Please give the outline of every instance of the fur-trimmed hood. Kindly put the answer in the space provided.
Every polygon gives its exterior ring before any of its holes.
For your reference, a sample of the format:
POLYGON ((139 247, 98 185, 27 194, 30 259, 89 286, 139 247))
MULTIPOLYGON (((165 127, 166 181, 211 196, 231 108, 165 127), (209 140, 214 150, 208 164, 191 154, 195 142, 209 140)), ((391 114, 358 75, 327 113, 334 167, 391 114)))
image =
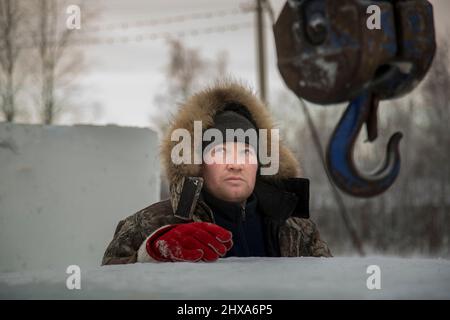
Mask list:
MULTIPOLYGON (((179 108, 177 113, 172 120, 165 136, 162 141, 161 150, 162 163, 168 180, 173 210, 176 212, 181 200, 180 198, 188 178, 197 188, 197 193, 201 190, 201 186, 197 185, 203 183, 201 176, 201 164, 174 164, 171 159, 172 148, 180 142, 178 141, 171 141, 171 135, 174 130, 180 128, 185 128, 193 137, 194 131, 194 121, 202 121, 203 129, 208 129, 214 125, 214 117, 227 103, 232 102, 245 106, 251 115, 258 129, 267 129, 268 135, 268 150, 270 150, 271 133, 270 129, 274 128, 273 121, 264 103, 247 87, 238 83, 228 81, 219 83, 193 95, 183 104, 179 108)), ((269 181, 299 177, 300 175, 300 166, 290 150, 280 140, 279 147, 279 157, 278 172, 273 175, 263 175, 259 178, 269 181)), ((188 211, 193 212, 196 202, 190 203, 188 211)), ((193 146, 191 152, 195 152, 193 146)), ((190 196, 196 196, 195 193, 190 196)))
MULTIPOLYGON (((180 142, 171 140, 171 134, 176 128, 186 129, 192 136, 195 128, 194 121, 203 121, 202 126, 205 131, 213 126, 213 117, 227 105, 241 105, 246 107, 258 129, 266 129, 269 135, 274 125, 265 105, 245 86, 230 82, 223 82, 191 96, 180 108, 178 113, 174 118, 162 143, 161 156, 170 186, 170 199, 157 202, 119 222, 113 238, 104 255, 102 264, 132 263, 137 261, 148 262, 147 241, 157 230, 164 226, 197 221, 216 223, 217 211, 213 212, 211 198, 209 201, 202 192, 203 182, 201 175, 201 164, 189 165, 184 164, 176 165, 171 160, 172 148, 180 142)), ((309 218, 309 180, 301 177, 299 165, 290 151, 279 140, 279 156, 278 171, 274 176, 258 175, 253 192, 257 202, 257 212, 262 219, 262 225, 267 256, 273 257, 308 256, 332 256, 326 244, 322 241, 315 225, 309 218)), ((266 142, 270 143, 270 135, 266 142)))

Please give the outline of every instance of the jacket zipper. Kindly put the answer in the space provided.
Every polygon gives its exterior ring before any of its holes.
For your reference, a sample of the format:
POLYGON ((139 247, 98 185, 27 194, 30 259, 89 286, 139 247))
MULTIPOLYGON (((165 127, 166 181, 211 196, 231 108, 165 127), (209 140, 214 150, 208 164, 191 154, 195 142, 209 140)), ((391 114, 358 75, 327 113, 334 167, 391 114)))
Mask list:
POLYGON ((246 210, 245 209, 245 205, 241 206, 241 212, 242 220, 245 221, 246 210))
POLYGON ((241 216, 242 220, 238 225, 240 236, 243 242, 244 249, 245 253, 244 256, 248 256, 250 255, 250 251, 249 246, 247 239, 247 235, 245 234, 244 225, 246 212, 246 208, 245 205, 241 207, 241 216))

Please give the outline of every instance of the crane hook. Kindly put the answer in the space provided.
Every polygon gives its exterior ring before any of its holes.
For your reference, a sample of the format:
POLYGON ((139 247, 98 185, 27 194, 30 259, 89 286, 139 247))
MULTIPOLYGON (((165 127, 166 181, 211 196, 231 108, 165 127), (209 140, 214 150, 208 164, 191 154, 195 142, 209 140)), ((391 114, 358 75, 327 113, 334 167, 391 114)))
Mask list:
POLYGON ((381 166, 371 173, 362 173, 358 171, 354 163, 353 154, 354 145, 363 124, 366 123, 367 132, 369 141, 374 141, 377 136, 377 115, 378 99, 374 94, 366 91, 351 102, 344 113, 334 131, 329 143, 327 151, 327 165, 329 173, 337 186, 346 193, 359 197, 370 197, 378 195, 388 189, 394 182, 400 171, 400 162, 399 144, 403 134, 399 132, 394 133, 390 138, 386 149, 387 153, 381 166))

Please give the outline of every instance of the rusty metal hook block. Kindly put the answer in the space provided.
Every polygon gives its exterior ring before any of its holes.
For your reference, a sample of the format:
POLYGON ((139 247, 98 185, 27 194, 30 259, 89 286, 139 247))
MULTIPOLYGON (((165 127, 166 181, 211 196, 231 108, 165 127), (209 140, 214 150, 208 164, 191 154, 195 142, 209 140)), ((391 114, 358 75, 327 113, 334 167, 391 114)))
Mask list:
POLYGON ((328 153, 328 168, 336 184, 343 190, 353 195, 366 197, 379 194, 389 188, 398 174, 400 166, 400 158, 397 150, 400 137, 399 132, 393 135, 388 146, 387 162, 392 164, 382 166, 382 170, 375 175, 366 175, 357 171, 350 156, 356 138, 352 135, 358 133, 365 122, 368 126, 369 141, 373 141, 377 136, 376 109, 379 100, 398 97, 412 91, 427 73, 432 62, 436 48, 432 5, 427 0, 393 0, 389 1, 347 0, 288 0, 273 27, 276 44, 279 70, 287 86, 299 97, 315 103, 324 105, 352 101, 340 121, 330 142, 328 153), (371 29, 367 27, 367 7, 375 4, 380 10, 381 29, 371 29))

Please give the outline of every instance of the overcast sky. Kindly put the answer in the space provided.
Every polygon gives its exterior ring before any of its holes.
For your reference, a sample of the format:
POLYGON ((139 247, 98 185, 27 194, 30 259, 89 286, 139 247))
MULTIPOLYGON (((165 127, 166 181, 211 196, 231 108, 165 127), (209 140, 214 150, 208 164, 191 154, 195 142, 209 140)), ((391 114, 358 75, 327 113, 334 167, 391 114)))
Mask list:
MULTIPOLYGON (((93 36, 103 38, 113 37, 120 40, 124 35, 132 39, 126 43, 103 44, 91 45, 82 47, 89 67, 78 80, 82 87, 83 101, 89 104, 99 104, 103 113, 91 123, 98 124, 114 124, 128 126, 148 126, 150 112, 155 112, 154 97, 164 86, 163 68, 167 61, 167 45, 164 39, 135 41, 137 35, 164 32, 173 32, 234 24, 242 25, 248 23, 247 27, 234 31, 200 35, 183 39, 186 46, 199 49, 203 56, 213 58, 221 51, 227 50, 229 59, 228 71, 233 77, 242 79, 250 84, 256 89, 256 64, 254 18, 254 12, 238 13, 207 19, 188 20, 156 26, 135 27, 139 21, 143 21, 194 13, 224 10, 231 13, 233 9, 238 9, 243 5, 250 5, 253 1, 231 0, 224 1, 212 0, 192 0, 188 1, 176 0, 155 1, 139 0, 93 0, 88 2, 99 8, 99 15, 92 24, 101 27, 101 31, 92 32, 93 36), (128 23, 128 28, 123 27, 121 23, 128 23)), ((275 47, 268 19, 267 20, 267 53, 269 95, 275 95, 284 85, 276 67, 275 47)), ((449 26, 450 0, 433 0, 437 32, 442 33, 449 26)), ((286 1, 280 0, 270 0, 277 16, 286 1)), ((82 25, 83 31, 87 32, 86 27, 82 25)))

